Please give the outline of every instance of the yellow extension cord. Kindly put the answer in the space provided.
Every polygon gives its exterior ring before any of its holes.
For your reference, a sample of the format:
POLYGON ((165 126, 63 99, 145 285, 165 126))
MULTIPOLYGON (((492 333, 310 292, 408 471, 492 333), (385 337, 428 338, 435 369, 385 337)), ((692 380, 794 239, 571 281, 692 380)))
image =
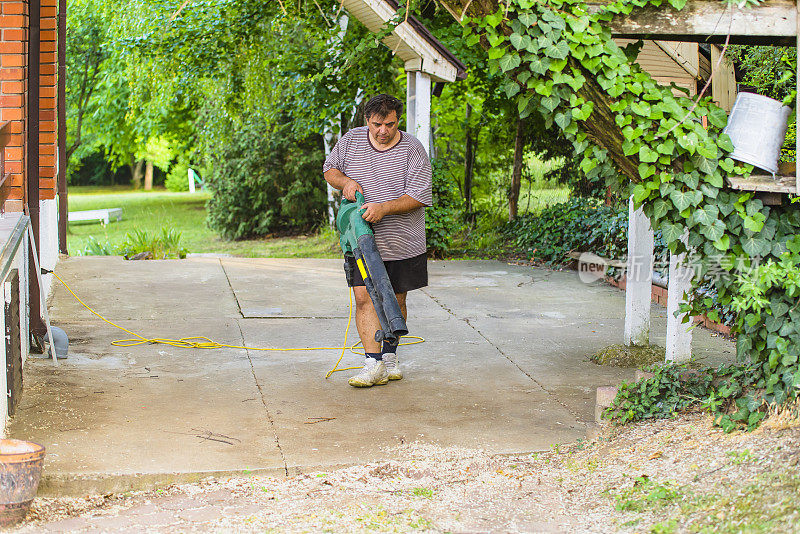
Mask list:
MULTIPOLYGON (((338 367, 347 349, 356 354, 364 354, 354 349, 361 343, 360 341, 348 348, 347 339, 352 318, 352 292, 348 291, 349 295, 349 314, 343 347, 277 348, 267 348, 222 344, 203 336, 184 337, 179 339, 159 338, 148 338, 114 323, 101 315, 81 300, 75 293, 56 273, 52 273, 77 301, 94 315, 110 325, 133 335, 136 339, 127 339, 112 341, 112 346, 129 347, 145 344, 162 344, 182 348, 209 349, 229 348, 259 351, 273 351, 277 352, 323 350, 341 350, 341 355, 332 369, 326 373, 325 378, 329 378, 334 372, 358 369, 362 366, 342 368, 338 367)), ((412 342, 400 343, 399 345, 411 345, 425 342, 423 338, 416 336, 402 336, 405 338, 417 340, 412 342)))

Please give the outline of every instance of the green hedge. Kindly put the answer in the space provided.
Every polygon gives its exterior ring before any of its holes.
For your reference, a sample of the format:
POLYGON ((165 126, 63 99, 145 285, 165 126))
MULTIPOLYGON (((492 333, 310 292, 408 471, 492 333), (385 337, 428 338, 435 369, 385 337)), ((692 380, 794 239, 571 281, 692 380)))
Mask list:
POLYGON ((294 139, 289 125, 271 128, 263 124, 255 123, 246 125, 232 135, 230 141, 219 147, 211 175, 206 182, 213 195, 208 204, 208 224, 227 239, 239 239, 265 235, 281 230, 308 230, 322 221, 326 204, 325 183, 320 174, 324 159, 324 152, 319 135, 311 135, 304 139, 294 139))

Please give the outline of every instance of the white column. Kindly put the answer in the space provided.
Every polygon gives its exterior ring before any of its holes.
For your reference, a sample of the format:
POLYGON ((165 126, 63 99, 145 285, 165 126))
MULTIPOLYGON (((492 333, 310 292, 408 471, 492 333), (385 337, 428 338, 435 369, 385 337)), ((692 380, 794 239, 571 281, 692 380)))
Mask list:
POLYGON ((629 204, 628 252, 626 282, 626 308, 624 330, 624 341, 625 345, 649 346, 651 295, 654 237, 649 219, 644 215, 641 209, 634 210, 632 197, 629 204))
POLYGON ((415 131, 414 135, 422 144, 428 154, 430 155, 431 127, 430 113, 431 99, 431 79, 428 74, 418 71, 416 74, 416 81, 415 86, 416 92, 415 97, 415 131))
POLYGON ((415 101, 416 99, 416 71, 407 71, 407 84, 406 107, 406 131, 414 136, 416 129, 415 101))
MULTIPOLYGON (((336 137, 333 131, 332 125, 332 121, 327 121, 324 127, 323 139, 324 141, 324 148, 326 159, 335 145, 336 137)), ((328 217, 328 221, 331 226, 335 225, 335 204, 334 189, 328 182, 327 187, 328 217)))
POLYGON ((692 322, 681 323, 685 314, 680 314, 676 317, 679 305, 684 299, 684 293, 690 292, 693 273, 691 268, 684 265, 685 254, 670 254, 669 277, 667 304, 667 318, 666 351, 665 360, 680 363, 687 362, 691 358, 692 322))

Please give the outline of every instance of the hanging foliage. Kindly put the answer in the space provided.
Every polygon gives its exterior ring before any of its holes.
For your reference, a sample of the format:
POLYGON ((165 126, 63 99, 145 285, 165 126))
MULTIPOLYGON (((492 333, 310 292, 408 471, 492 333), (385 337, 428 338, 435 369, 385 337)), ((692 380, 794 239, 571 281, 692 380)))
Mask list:
MULTIPOLYGON (((636 206, 641 207, 673 253, 685 253, 696 273, 695 284, 713 281, 720 304, 729 305, 752 286, 743 283, 760 263, 769 262, 798 270, 798 255, 789 253, 786 244, 800 232, 800 213, 795 206, 766 206, 752 194, 726 188, 726 176, 749 176, 753 167, 739 164, 728 157, 734 146, 722 130, 727 122, 727 114, 706 96, 695 100, 673 94, 673 88, 661 86, 634 62, 638 47, 621 48, 613 41, 605 22, 648 5, 683 9, 686 0, 616 0, 592 14, 581 0, 511 0, 505 5, 492 0, 443 0, 443 4, 458 17, 462 14, 466 44, 481 45, 488 50, 489 68, 506 74, 504 87, 507 97, 515 99, 521 117, 537 112, 545 118, 547 126, 560 128, 580 158, 580 169, 588 177, 603 177, 619 194, 632 197, 636 206)), ((796 395, 799 387, 798 356, 800 352, 800 312, 796 305, 796 293, 778 280, 770 289, 770 306, 761 308, 760 314, 740 314, 736 328, 741 334, 738 346, 740 358, 755 364, 752 372, 759 374, 742 396, 747 402, 733 402, 737 421, 753 421, 751 414, 762 410, 765 403, 780 403, 796 395)), ((692 297, 681 308, 690 315, 715 314, 708 299, 692 297)), ((717 409, 731 409, 731 402, 717 409)))

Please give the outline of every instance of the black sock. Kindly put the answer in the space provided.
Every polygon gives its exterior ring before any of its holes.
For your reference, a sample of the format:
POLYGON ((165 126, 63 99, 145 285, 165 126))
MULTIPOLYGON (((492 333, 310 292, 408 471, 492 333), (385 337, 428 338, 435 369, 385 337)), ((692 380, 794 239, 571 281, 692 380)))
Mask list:
POLYGON ((394 354, 397 352, 397 348, 399 343, 399 340, 392 343, 384 340, 382 343, 382 354, 386 354, 389 353, 394 354))
POLYGON ((365 353, 365 356, 369 358, 372 358, 379 361, 382 360, 382 353, 365 353))

